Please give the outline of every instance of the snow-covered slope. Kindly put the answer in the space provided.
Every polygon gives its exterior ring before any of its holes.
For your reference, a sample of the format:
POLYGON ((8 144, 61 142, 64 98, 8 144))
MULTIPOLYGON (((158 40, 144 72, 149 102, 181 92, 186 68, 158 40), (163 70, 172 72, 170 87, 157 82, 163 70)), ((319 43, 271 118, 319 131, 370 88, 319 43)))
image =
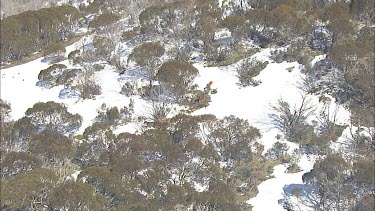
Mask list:
MULTIPOLYGON (((195 81, 201 90, 209 81, 213 81, 213 88, 217 88, 218 93, 211 96, 212 101, 208 107, 195 111, 193 115, 206 114, 213 114, 220 118, 231 115, 248 120, 250 124, 260 129, 263 137, 258 141, 263 144, 266 152, 277 141, 276 135, 280 132, 270 126, 268 116, 270 112, 270 105, 274 104, 277 100, 282 99, 293 105, 298 104, 301 98, 301 92, 298 88, 298 84, 302 77, 301 67, 297 62, 289 63, 285 62, 278 64, 268 60, 270 49, 266 49, 253 56, 259 60, 266 60, 270 62, 267 66, 255 79, 261 81, 260 86, 241 88, 237 85, 238 81, 235 71, 236 64, 224 67, 205 67, 203 63, 193 64, 199 71, 199 75, 195 81)), ((120 94, 121 88, 121 81, 118 74, 112 69, 107 67, 96 75, 98 83, 102 88, 102 95, 90 100, 80 100, 76 98, 68 99, 59 99, 59 93, 63 87, 59 86, 51 89, 44 89, 36 85, 39 71, 50 66, 41 59, 37 59, 28 63, 10 68, 1 70, 1 98, 11 104, 12 110, 11 115, 14 120, 21 118, 27 109, 31 107, 37 102, 55 101, 63 103, 68 107, 68 111, 72 113, 79 113, 83 118, 83 123, 79 133, 83 132, 86 127, 90 126, 97 114, 97 110, 104 103, 110 106, 116 106, 120 108, 129 104, 130 98, 120 94)), ((303 171, 291 174, 285 172, 287 164, 278 165, 274 168, 273 177, 259 185, 259 194, 247 202, 254 206, 252 210, 283 210, 281 203, 285 185, 302 184, 302 175, 312 168, 314 161, 302 156, 299 166, 303 171)), ((147 102, 134 96, 135 106, 135 116, 146 115, 148 106, 147 102)), ((121 126, 115 130, 116 134, 126 131, 134 133, 143 125, 136 122, 121 126)), ((340 122, 347 122, 350 114, 344 109, 339 108, 340 122)), ((283 141, 288 144, 291 150, 298 148, 297 144, 283 141)), ((76 48, 78 44, 67 47, 67 54, 76 48)), ((312 102, 319 104, 317 96, 311 96, 312 102)), ((123 51, 131 52, 131 48, 123 51)), ((68 61, 62 62, 69 66, 68 61)))

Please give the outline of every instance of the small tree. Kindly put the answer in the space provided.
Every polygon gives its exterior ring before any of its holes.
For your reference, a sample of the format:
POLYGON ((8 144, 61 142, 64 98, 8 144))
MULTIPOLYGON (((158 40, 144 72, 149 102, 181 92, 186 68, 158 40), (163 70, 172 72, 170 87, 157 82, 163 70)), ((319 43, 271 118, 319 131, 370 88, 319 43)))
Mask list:
POLYGON ((73 65, 74 65, 78 64, 82 62, 82 59, 80 54, 80 50, 75 50, 71 52, 70 52, 68 56, 69 63, 73 65))
POLYGON ((43 52, 43 56, 45 57, 49 56, 54 57, 61 56, 66 52, 65 47, 62 43, 52 43, 50 44, 44 48, 43 52))
POLYGON ((146 69, 147 77, 150 82, 150 88, 151 86, 153 81, 156 73, 156 69, 160 63, 160 57, 164 54, 165 50, 163 46, 158 42, 146 42, 134 48, 132 52, 129 56, 128 61, 133 61, 138 65, 146 69))
POLYGON ((149 113, 149 117, 155 122, 159 122, 164 121, 170 112, 171 110, 171 105, 167 103, 163 102, 152 102, 152 104, 150 110, 148 111, 149 113))
POLYGON ((266 158, 273 160, 277 160, 283 162, 287 162, 288 160, 288 152, 289 148, 287 144, 279 142, 277 142, 273 144, 272 148, 267 151, 265 155, 266 158))
POLYGON ((56 185, 58 179, 55 174, 51 171, 44 168, 41 168, 36 170, 15 176, 13 179, 6 183, 2 183, 1 190, 2 206, 6 207, 10 209, 21 210, 40 210, 47 205, 47 202, 55 185, 56 185))
POLYGON ((246 18, 245 16, 236 14, 234 15, 233 15, 225 17, 221 23, 223 27, 227 28, 231 31, 233 40, 235 45, 239 42, 244 35, 245 34, 246 18))
POLYGON ((330 155, 314 164, 314 168, 310 172, 303 175, 304 182, 308 184, 315 185, 319 188, 319 191, 314 191, 309 194, 313 194, 309 197, 318 199, 315 203, 315 208, 321 210, 347 210, 355 205, 355 200, 353 186, 349 182, 350 175, 348 173, 351 169, 350 164, 345 161, 340 154, 333 154, 335 155, 330 155))
POLYGON ((178 100, 187 93, 187 91, 193 88, 193 82, 194 78, 198 75, 198 70, 192 65, 188 62, 184 61, 168 61, 163 64, 160 68, 156 76, 160 83, 161 83, 169 90, 170 90, 177 100, 178 100))
POLYGON ((1 98, 0 101, 0 123, 1 125, 5 122, 9 120, 10 116, 11 108, 10 104, 5 101, 4 102, 1 98))
POLYGON ((60 64, 54 64, 46 69, 41 70, 38 75, 38 78, 41 83, 45 86, 49 88, 53 87, 54 86, 59 85, 57 81, 57 78, 61 76, 65 71, 67 67, 66 65, 60 64))
POLYGON ((284 133, 285 137, 290 141, 301 141, 304 136, 306 132, 305 130, 306 122, 307 118, 313 114, 315 110, 309 99, 308 100, 307 95, 303 95, 301 101, 300 105, 295 105, 293 109, 288 103, 280 99, 276 105, 272 105, 271 108, 274 111, 269 116, 271 120, 271 124, 284 133))
POLYGON ((353 31, 353 27, 354 27, 352 22, 350 19, 349 8, 347 4, 343 2, 336 2, 325 8, 322 14, 322 19, 325 21, 329 21, 327 26, 331 33, 332 37, 332 46, 335 46, 338 40, 344 36, 348 35, 349 34, 353 31))
POLYGON ((59 163, 63 163, 72 158, 73 153, 73 149, 72 140, 65 136, 57 132, 45 130, 41 133, 34 136, 30 142, 29 147, 30 145, 30 151, 34 154, 40 156, 47 165, 54 165, 59 163))
POLYGON ((104 210, 106 203, 105 198, 100 195, 95 195, 93 186, 84 183, 71 181, 66 181, 68 182, 63 183, 56 187, 51 195, 49 202, 49 206, 53 209, 60 210, 104 210))
POLYGON ((10 150, 19 151, 27 151, 30 140, 37 132, 37 130, 36 126, 32 123, 32 119, 28 117, 23 117, 15 122, 14 124, 2 124, 1 128, 2 130, 1 142, 3 146, 10 150))
POLYGON ((98 165, 105 162, 101 158, 105 157, 105 155, 108 151, 109 145, 113 143, 114 135, 111 130, 109 125, 106 123, 100 122, 96 122, 84 130, 83 137, 84 139, 81 144, 77 147, 77 151, 76 155, 79 162, 83 167, 98 165))
POLYGON ((215 148, 219 151, 222 157, 222 161, 229 162, 227 163, 237 162, 239 163, 251 160, 252 156, 251 144, 257 139, 261 137, 261 135, 258 129, 249 125, 248 121, 241 119, 232 115, 224 118, 213 125, 210 125, 210 132, 208 136, 208 142, 213 144, 215 148))
POLYGON ((111 13, 105 13, 98 16, 92 21, 90 22, 89 27, 92 28, 98 28, 107 26, 117 21, 120 18, 116 15, 111 13))
POLYGON ((34 106, 26 111, 26 115, 31 118, 33 124, 41 130, 48 129, 58 131, 64 133, 74 133, 81 126, 82 118, 79 114, 72 114, 68 112, 66 107, 62 104, 57 103, 50 101, 45 103, 41 102, 34 104, 34 106))
POLYGON ((96 95, 100 95, 102 93, 101 91, 101 87, 98 85, 93 77, 93 73, 91 71, 87 72, 87 71, 77 77, 76 77, 74 85, 70 88, 79 92, 81 97, 84 99, 91 99, 95 97, 96 95))
POLYGON ((257 86, 260 82, 254 79, 253 78, 260 74, 261 71, 267 66, 268 62, 264 62, 258 61, 251 59, 247 58, 249 59, 245 59, 237 66, 236 70, 238 75, 237 76, 239 80, 240 85, 244 87, 249 86, 257 86))
POLYGON ((97 121, 99 121, 110 125, 114 125, 118 123, 120 119, 120 112, 118 108, 116 107, 107 108, 106 104, 103 103, 100 109, 98 109, 98 116, 96 117, 97 121))
POLYGON ((28 153, 22 152, 16 152, 12 151, 10 152, 2 155, 3 157, 0 163, 1 167, 1 177, 5 179, 9 179, 9 178, 21 173, 24 173, 32 171, 41 167, 42 164, 40 160, 35 156, 28 153))

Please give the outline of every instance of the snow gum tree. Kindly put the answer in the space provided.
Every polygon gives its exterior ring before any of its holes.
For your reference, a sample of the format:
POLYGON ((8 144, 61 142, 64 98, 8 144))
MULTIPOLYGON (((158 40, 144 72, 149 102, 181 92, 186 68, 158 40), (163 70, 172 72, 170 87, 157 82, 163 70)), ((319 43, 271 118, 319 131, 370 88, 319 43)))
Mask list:
POLYGON ((353 187, 351 182, 350 184, 350 177, 351 165, 344 160, 340 154, 333 154, 317 162, 314 166, 313 170, 303 176, 303 180, 307 183, 313 185, 317 185, 320 191, 316 192, 312 192, 311 194, 319 194, 313 198, 319 199, 315 203, 314 208, 320 210, 348 210, 355 205, 353 187))
POLYGON ((174 96, 176 100, 180 100, 188 91, 192 89, 194 84, 193 82, 194 78, 198 75, 198 71, 193 65, 186 61, 169 61, 162 64, 158 71, 156 77, 160 83, 166 87, 167 89, 171 91, 174 96))
POLYGON ((301 103, 297 106, 296 104, 293 109, 288 103, 280 99, 276 105, 271 106, 273 113, 269 115, 272 124, 278 129, 283 132, 285 136, 289 141, 298 142, 304 139, 303 137, 307 134, 308 127, 307 126, 306 119, 314 113, 314 107, 309 100, 305 94, 301 99, 301 103))
POLYGON ((50 197, 54 187, 57 182, 57 176, 51 171, 42 167, 41 169, 36 170, 15 176, 13 179, 6 183, 2 183, 1 190, 2 206, 10 209, 35 210, 41 209, 47 205, 49 197, 50 197))
POLYGON ((134 48, 132 52, 129 56, 128 62, 133 61, 138 65, 146 69, 146 71, 147 77, 150 82, 150 88, 155 78, 154 78, 157 71, 157 67, 159 66, 160 62, 160 58, 165 52, 165 50, 161 43, 157 42, 146 42, 134 48))
POLYGON ((41 167, 42 163, 40 159, 33 155, 25 152, 16 152, 12 151, 8 153, 2 153, 3 158, 2 158, 0 163, 1 167, 1 177, 4 179, 8 179, 17 175, 21 173, 24 173, 32 171, 41 167))
POLYGON ((2 133, 1 138, 1 142, 2 146, 9 150, 19 151, 23 151, 24 152, 28 150, 28 145, 30 141, 30 140, 37 132, 37 127, 32 123, 32 119, 28 117, 24 117, 13 123, 6 124, 2 124, 1 127, 2 133))
POLYGON ((52 193, 48 203, 49 207, 59 210, 104 210, 106 203, 105 198, 100 195, 96 195, 94 192, 94 187, 90 185, 80 182, 68 181, 57 186, 52 193))
POLYGON ((218 121, 216 125, 213 128, 208 136, 208 141, 214 145, 218 149, 223 161, 230 163, 233 162, 239 162, 237 163, 245 162, 251 160, 252 154, 251 146, 255 140, 261 137, 259 130, 249 125, 247 121, 233 116, 229 116, 218 121))
POLYGON ((107 152, 108 154, 109 146, 113 142, 114 136, 108 124, 100 122, 97 122, 85 129, 83 136, 84 139, 77 148, 76 157, 81 166, 85 167, 89 166, 93 166, 102 163, 106 162, 105 158, 107 152))
POLYGON ((41 102, 37 103, 26 111, 26 115, 31 118, 32 123, 40 130, 48 129, 58 131, 64 133, 72 133, 78 130, 81 125, 82 119, 81 115, 76 114, 72 114, 68 112, 66 107, 62 104, 51 101, 45 103, 41 102))

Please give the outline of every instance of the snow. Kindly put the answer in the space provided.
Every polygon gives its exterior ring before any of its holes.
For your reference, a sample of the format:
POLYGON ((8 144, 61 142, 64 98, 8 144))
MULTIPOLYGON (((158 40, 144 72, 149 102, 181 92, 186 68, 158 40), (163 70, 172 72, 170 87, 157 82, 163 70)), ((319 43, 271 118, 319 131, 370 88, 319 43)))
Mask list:
MULTIPOLYGON (((301 65, 296 62, 273 63, 270 59, 270 52, 274 49, 264 49, 251 57, 255 59, 270 62, 267 66, 255 79, 261 81, 259 86, 241 88, 237 85, 238 81, 234 70, 237 64, 223 67, 205 67, 203 63, 195 63, 194 65, 199 71, 199 76, 194 80, 202 91, 208 82, 213 81, 212 88, 219 91, 211 96, 212 101, 208 107, 195 111, 192 115, 213 114, 220 118, 231 115, 248 120, 251 125, 259 128, 262 135, 259 142, 264 145, 265 152, 277 141, 276 137, 280 132, 270 126, 269 122, 270 106, 281 99, 292 105, 298 105, 301 98, 301 92, 298 85, 302 78, 301 65)), ((104 103, 109 107, 117 106, 119 109, 129 105, 130 99, 134 99, 135 118, 142 117, 147 118, 147 114, 150 107, 149 103, 138 97, 127 97, 119 93, 124 81, 115 70, 107 66, 102 71, 98 72, 94 76, 97 82, 102 88, 102 94, 93 99, 85 100, 75 98, 59 99, 59 93, 64 87, 60 86, 49 89, 44 89, 37 86, 39 71, 50 66, 40 58, 25 64, 1 70, 1 98, 11 104, 11 116, 14 121, 23 117, 27 109, 31 107, 37 102, 55 101, 66 105, 69 112, 79 114, 84 118, 79 133, 83 133, 84 129, 92 124, 97 114, 97 110, 104 103)), ((289 164, 276 165, 272 174, 273 178, 266 180, 258 186, 259 194, 246 202, 253 206, 253 210, 284 210, 281 204, 284 198, 285 188, 289 185, 297 184, 302 186, 302 175, 313 168, 314 159, 309 159, 304 155, 298 164, 302 171, 297 173, 285 173, 289 164)), ((143 122, 134 121, 130 123, 123 124, 114 129, 115 135, 123 132, 136 133, 142 130, 143 122)), ((337 121, 341 123, 347 123, 351 114, 343 108, 338 107, 337 121)), ((67 47, 67 54, 87 42, 89 38, 84 38, 75 44, 67 47)), ((318 104, 318 110, 324 107, 321 102, 319 105, 318 96, 310 96, 314 104, 318 104)), ((291 152, 299 146, 281 139, 281 142, 288 144, 291 152)), ((169 116, 175 115, 181 108, 173 105, 174 109, 169 116)), ((197 190, 204 191, 207 187, 195 183, 197 190)), ((337 105, 332 99, 329 105, 334 111, 337 105)), ((122 51, 131 52, 131 47, 125 46, 122 51)), ((315 58, 315 62, 324 56, 315 58)), ((62 62, 69 66, 67 60, 62 62)))
MULTIPOLYGON (((40 102, 54 101, 56 102, 65 104, 69 112, 74 114, 77 113, 83 117, 82 125, 78 133, 83 133, 85 128, 91 125, 97 115, 97 111, 104 102, 109 107, 118 107, 119 109, 129 105, 130 98, 120 94, 121 89, 121 85, 118 78, 118 74, 112 68, 105 68, 103 71, 96 73, 95 78, 97 82, 102 88, 102 95, 97 96, 95 99, 80 100, 77 98, 71 98, 63 99, 59 98, 59 94, 63 87, 64 86, 57 86, 50 89, 46 89, 36 86, 40 70, 45 69, 51 65, 43 62, 43 58, 40 58, 33 61, 13 67, 5 69, 1 69, 1 98, 9 103, 10 103, 12 110, 10 114, 12 119, 15 120, 22 118, 24 116, 27 109, 32 107, 35 103, 40 102)), ((135 118, 144 115, 145 111, 148 107, 147 103, 142 99, 137 97, 133 98, 135 106, 135 118)), ((67 56, 72 51, 77 49, 77 46, 81 46, 80 44, 87 41, 86 36, 76 43, 67 47, 66 52, 67 56)), ((71 67, 67 60, 59 62, 71 67)), ((119 129, 117 132, 126 132, 119 129)))
POLYGON ((277 131, 270 127, 268 116, 270 112, 270 105, 274 104, 278 99, 282 99, 293 104, 300 96, 300 92, 297 88, 296 84, 300 80, 301 74, 298 63, 287 63, 285 62, 280 64, 270 63, 255 79, 263 82, 258 86, 252 87, 240 88, 237 84, 238 80, 232 67, 205 67, 201 64, 193 65, 199 70, 200 74, 195 81, 202 90, 209 81, 213 81, 212 89, 218 89, 218 94, 211 95, 211 102, 209 106, 194 112, 194 115, 207 114, 213 114, 220 118, 231 115, 248 120, 250 124, 260 129, 263 135, 260 141, 265 147, 265 151, 271 147, 273 143, 277 141, 275 137, 277 135, 277 131), (289 67, 295 67, 294 71, 290 72, 286 70, 289 67))
MULTIPOLYGON (((250 124, 260 129, 263 137, 258 141, 264 145, 264 151, 267 151, 277 141, 276 135, 280 132, 270 127, 267 117, 270 112, 270 105, 274 103, 279 99, 282 99, 293 104, 299 99, 301 94, 296 85, 301 78, 301 71, 298 63, 288 63, 284 62, 280 64, 270 63, 255 79, 263 82, 258 86, 254 87, 239 88, 237 85, 238 80, 232 67, 205 67, 201 64, 195 64, 195 68, 199 69, 200 74, 195 81, 202 89, 209 81, 213 81, 212 88, 217 88, 218 93, 210 96, 212 101, 209 106, 194 112, 195 115, 204 114, 213 114, 220 118, 231 115, 248 120, 250 124), (295 67, 291 73, 286 69, 290 67, 295 67)), ((302 184, 302 175, 312 168, 311 161, 307 160, 303 160, 303 166, 305 170, 294 174, 290 174, 284 173, 288 165, 279 165, 274 168, 273 176, 275 177, 264 182, 259 185, 259 194, 247 202, 253 206, 253 210, 284 210, 282 206, 278 203, 280 199, 283 199, 283 187, 289 184, 302 184)), ((271 51, 267 50, 255 55, 256 58, 268 60, 267 54, 271 51)), ((291 150, 298 148, 298 145, 289 143, 291 150)))
POLYGON ((118 126, 113 132, 116 136, 117 135, 121 133, 128 133, 137 134, 141 131, 143 124, 138 122, 132 122, 127 124, 118 126))
MULTIPOLYGON (((275 104, 281 98, 292 106, 300 104, 302 92, 298 87, 301 80, 304 76, 301 72, 302 67, 296 62, 292 62, 274 63, 269 59, 270 53, 273 49, 266 49, 252 56, 254 59, 271 62, 267 66, 255 79, 263 82, 255 87, 251 87, 241 88, 235 84, 239 83, 234 70, 235 65, 224 67, 206 67, 200 63, 194 64, 200 74, 195 81, 202 90, 208 82, 213 81, 212 88, 218 90, 217 94, 211 95, 211 102, 208 107, 199 110, 193 113, 194 115, 207 114, 213 114, 220 118, 231 115, 248 120, 251 125, 260 129, 262 136, 259 142, 264 145, 264 152, 271 148, 274 143, 278 141, 275 136, 281 132, 270 126, 268 116, 271 112, 270 105, 275 104), (291 72, 286 69, 293 68, 291 72)), ((314 159, 310 159, 303 155, 298 164, 302 171, 297 173, 284 173, 289 164, 283 164, 275 166, 273 173, 274 178, 265 181, 258 186, 259 194, 246 202, 252 205, 254 211, 273 210, 271 211, 284 210, 282 203, 285 195, 284 188, 289 185, 296 184, 303 186, 302 175, 313 168, 314 159)), ((337 113, 336 120, 340 123, 347 123, 350 117, 350 112, 338 105, 332 99, 329 105, 331 112, 337 108, 337 113)), ((323 103, 319 103, 318 96, 309 96, 312 103, 317 105, 317 113, 324 107, 323 103)), ((292 143, 281 139, 281 143, 287 143, 289 147, 289 153, 298 148, 298 144, 292 143)), ((317 57, 315 62, 320 59, 324 58, 324 55, 317 57)))
POLYGON ((70 180, 76 181, 78 177, 78 176, 81 172, 82 171, 78 170, 76 171, 69 176, 67 176, 67 179, 70 180))
POLYGON ((285 209, 278 203, 280 199, 283 199, 283 189, 286 184, 298 183, 302 183, 302 178, 303 172, 296 173, 292 174, 286 174, 287 165, 280 164, 274 167, 274 170, 272 174, 275 178, 270 179, 262 183, 258 186, 259 194, 255 197, 246 202, 253 206, 252 210, 255 211, 260 210, 258 211, 269 210, 276 211, 280 210, 282 211, 285 209), (264 199, 267 199, 267 204, 266 202, 264 199))

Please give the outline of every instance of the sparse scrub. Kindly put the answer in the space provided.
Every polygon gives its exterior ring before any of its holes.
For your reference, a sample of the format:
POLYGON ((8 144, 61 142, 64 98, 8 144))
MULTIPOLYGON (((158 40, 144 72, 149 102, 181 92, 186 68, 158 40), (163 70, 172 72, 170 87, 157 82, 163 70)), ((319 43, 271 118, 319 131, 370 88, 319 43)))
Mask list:
POLYGON ((286 171, 286 173, 297 173, 301 171, 300 167, 296 164, 292 163, 294 164, 289 165, 286 171))
POLYGON ((254 79, 253 78, 260 74, 261 71, 267 66, 268 62, 262 62, 250 59, 245 59, 238 65, 236 69, 238 76, 239 80, 239 84, 244 87, 249 86, 256 86, 260 84, 261 82, 254 79))
POLYGON ((279 142, 275 142, 277 143, 273 144, 272 148, 267 151, 264 156, 268 159, 275 161, 279 161, 283 163, 286 163, 290 161, 290 157, 288 154, 288 152, 289 148, 287 144, 279 142))
POLYGON ((273 111, 273 113, 269 115, 271 122, 271 124, 284 133, 287 140, 294 142, 299 142, 304 140, 309 132, 309 127, 306 122, 306 119, 314 113, 314 107, 309 100, 307 95, 304 95, 303 94, 300 105, 295 105, 293 109, 288 103, 280 99, 276 105, 272 105, 271 108, 273 111))

